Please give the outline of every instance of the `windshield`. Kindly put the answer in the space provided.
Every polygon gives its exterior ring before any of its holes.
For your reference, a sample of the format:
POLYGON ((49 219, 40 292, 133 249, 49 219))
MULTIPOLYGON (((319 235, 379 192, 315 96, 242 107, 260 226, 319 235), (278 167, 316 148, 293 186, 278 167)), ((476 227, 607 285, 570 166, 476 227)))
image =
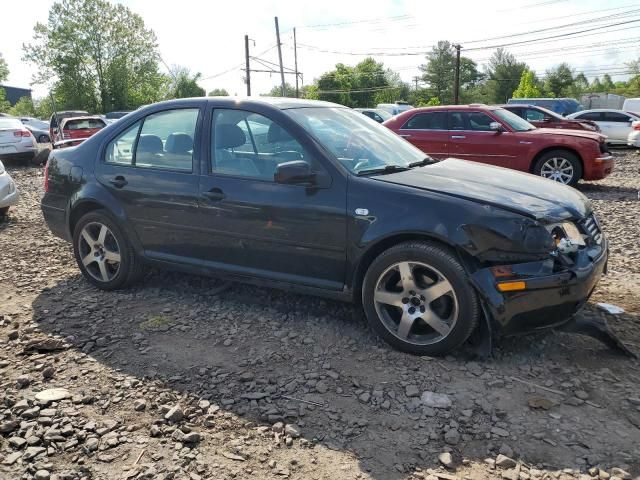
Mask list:
POLYGON ((375 170, 388 170, 408 168, 428 158, 424 153, 385 127, 370 120, 360 113, 350 109, 338 107, 313 107, 284 110, 288 115, 301 125, 338 159, 341 164, 351 172, 356 174, 375 170))
POLYGON ((553 118, 560 119, 564 119, 564 117, 553 111, 543 107, 538 107, 538 109, 544 113, 544 114, 553 118))
POLYGON ((392 118, 393 115, 385 110, 381 109, 375 109, 374 111, 385 121, 391 118, 392 118))
POLYGON ((527 131, 537 129, 532 124, 515 114, 505 109, 499 108, 493 110, 492 113, 505 123, 510 126, 513 130, 518 131, 527 131))

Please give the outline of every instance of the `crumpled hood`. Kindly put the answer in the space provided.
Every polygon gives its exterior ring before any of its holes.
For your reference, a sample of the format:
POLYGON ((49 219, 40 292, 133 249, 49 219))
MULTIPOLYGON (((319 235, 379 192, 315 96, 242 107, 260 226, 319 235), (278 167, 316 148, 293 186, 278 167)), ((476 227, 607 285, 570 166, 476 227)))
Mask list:
POLYGON ((582 130, 561 129, 547 128, 538 128, 525 133, 532 135, 555 135, 570 136, 574 137, 587 138, 599 142, 606 140, 606 136, 598 132, 582 130))
POLYGON ((533 175, 504 168, 486 165, 464 160, 450 158, 434 164, 406 171, 371 177, 376 180, 450 195, 512 211, 543 221, 556 221, 582 218, 592 212, 591 203, 583 194, 573 188, 533 175))

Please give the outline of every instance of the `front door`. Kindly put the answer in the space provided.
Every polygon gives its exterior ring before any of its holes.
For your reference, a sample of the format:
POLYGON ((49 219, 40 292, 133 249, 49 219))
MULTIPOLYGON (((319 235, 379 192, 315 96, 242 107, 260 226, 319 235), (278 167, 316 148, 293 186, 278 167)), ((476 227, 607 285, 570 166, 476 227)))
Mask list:
POLYGON ((609 137, 607 140, 622 143, 627 143, 628 136, 631 130, 631 124, 635 119, 624 113, 606 111, 603 115, 604 117, 601 126, 603 133, 609 137))
POLYGON ((511 132, 497 132, 490 129, 490 123, 497 121, 482 111, 451 111, 450 116, 450 144, 449 151, 451 157, 474 161, 509 168, 517 168, 517 151, 526 149, 519 146, 518 141, 511 132))
POLYGON ((449 147, 449 133, 447 123, 447 111, 433 111, 431 112, 417 113, 408 120, 401 128, 398 133, 402 137, 409 141, 432 158, 437 159, 444 159, 448 157, 450 152, 449 147))
POLYGON ((236 273, 304 284, 317 287, 339 290, 343 289, 346 252, 346 179, 338 175, 331 176, 321 161, 277 123, 262 115, 248 111, 232 109, 215 109, 211 115, 209 164, 200 177, 199 194, 201 239, 197 254, 212 267, 229 270, 236 273), (278 164, 302 159, 311 164, 316 174, 315 185, 281 184, 273 181, 278 164))
POLYGON ((200 110, 196 108, 166 110, 151 114, 131 126, 107 145, 103 161, 99 161, 96 170, 98 180, 118 201, 138 237, 148 257, 161 259, 167 256, 189 256, 193 249, 193 231, 198 221, 198 156, 196 127, 200 110))

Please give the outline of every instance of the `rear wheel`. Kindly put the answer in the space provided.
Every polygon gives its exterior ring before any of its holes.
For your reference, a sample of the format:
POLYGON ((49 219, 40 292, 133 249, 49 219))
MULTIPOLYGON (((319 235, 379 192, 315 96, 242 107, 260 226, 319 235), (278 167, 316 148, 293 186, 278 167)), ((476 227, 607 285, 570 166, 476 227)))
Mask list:
POLYGON ((579 181, 582 176, 582 166, 578 157, 571 152, 563 150, 552 150, 542 155, 536 162, 534 169, 535 174, 564 184, 573 186, 579 181))
POLYGON ((9 210, 9 207, 3 207, 1 208, 0 209, 0 220, 2 220, 6 217, 9 210))
POLYGON ((75 257, 81 271, 87 280, 99 288, 106 290, 112 290, 124 287, 135 281, 141 273, 141 265, 123 231, 109 213, 104 210, 96 210, 86 214, 76 223, 73 240, 75 257))
POLYGON ((392 247, 373 261, 366 274, 362 291, 363 306, 368 320, 373 329, 388 343, 399 350, 418 355, 444 355, 465 342, 477 325, 479 318, 479 303, 475 292, 468 282, 465 270, 453 254, 441 246, 428 242, 408 242, 392 247))
POLYGON ((43 134, 38 137, 38 143, 50 143, 50 139, 48 135, 44 134, 43 134))

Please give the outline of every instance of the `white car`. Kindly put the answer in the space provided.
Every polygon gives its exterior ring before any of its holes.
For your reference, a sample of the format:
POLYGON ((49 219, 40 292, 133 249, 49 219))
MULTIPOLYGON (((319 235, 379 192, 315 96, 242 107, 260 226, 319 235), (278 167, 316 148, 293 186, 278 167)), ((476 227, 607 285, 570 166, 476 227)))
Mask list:
POLYGON ((640 148, 640 120, 632 123, 632 129, 629 134, 627 143, 629 147, 633 147, 640 148))
POLYGON ((38 150, 36 140, 32 133, 24 126, 18 118, 0 117, 0 157, 7 156, 20 156, 30 160, 35 156, 38 150))
POLYGON ((14 181, 6 171, 1 161, 0 162, 0 218, 3 218, 6 214, 10 206, 15 205, 18 201, 19 193, 14 181))
POLYGON ((638 114, 622 110, 608 109, 594 109, 590 110, 584 110, 568 115, 567 118, 586 120, 590 120, 596 123, 601 129, 601 133, 607 136, 607 143, 612 144, 627 145, 629 140, 629 136, 633 128, 632 123, 640 120, 640 114, 638 114))
POLYGON ((29 126, 35 128, 39 130, 48 130, 49 126, 48 122, 32 117, 20 117, 20 120, 24 125, 29 126))

